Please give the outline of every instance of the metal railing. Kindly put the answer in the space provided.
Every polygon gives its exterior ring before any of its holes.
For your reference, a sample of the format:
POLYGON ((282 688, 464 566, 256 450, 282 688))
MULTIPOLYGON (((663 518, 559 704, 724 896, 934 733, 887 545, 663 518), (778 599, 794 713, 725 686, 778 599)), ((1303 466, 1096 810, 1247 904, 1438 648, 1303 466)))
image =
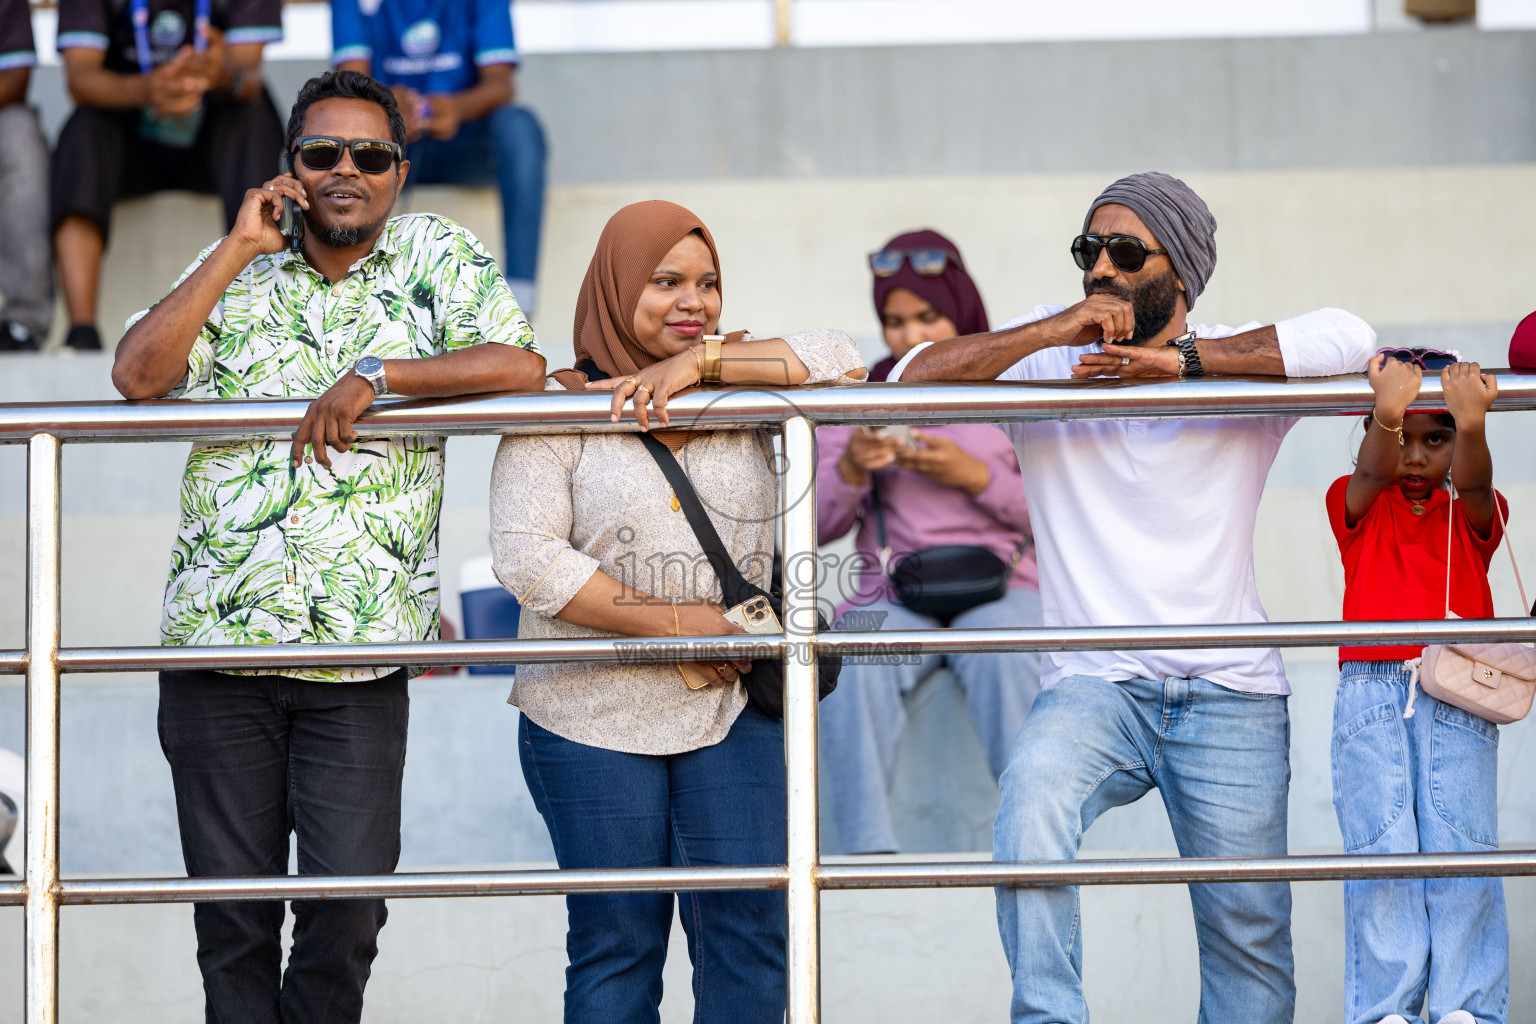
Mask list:
MULTIPOLYGON (((789 1024, 815 1024, 820 1014, 820 893, 827 889, 1099 885, 1366 878, 1536 875, 1536 852, 1251 858, 1093 860, 1035 863, 822 864, 819 852, 816 675, 817 653, 1092 650, 1536 640, 1536 619, 1332 623, 1320 622, 1135 627, 972 629, 816 634, 816 574, 784 587, 784 634, 770 637, 618 638, 227 647, 60 648, 61 455, 63 444, 292 436, 306 401, 233 402, 154 401, 0 405, 0 443, 27 444, 26 649, 0 651, 0 673, 26 673, 25 879, 0 884, 0 904, 25 907, 25 1022, 57 1024, 60 917, 62 905, 183 902, 237 899, 395 898, 608 892, 780 889, 787 891, 789 1024), (760 867, 419 873, 369 877, 279 876, 247 878, 60 879, 59 869, 59 713, 61 673, 343 665, 462 665, 687 658, 703 645, 720 652, 781 652, 786 662, 787 859, 782 865, 760 867)), ((1231 378, 1161 383, 1069 382, 726 391, 685 396, 669 403, 674 423, 714 429, 782 426, 785 463, 780 541, 788 568, 816 557, 814 425, 1278 415, 1315 416, 1362 413, 1371 406, 1370 390, 1359 376, 1297 381, 1231 378)), ((541 393, 471 399, 392 402, 375 408, 360 426, 368 434, 435 435, 631 431, 633 424, 610 425, 605 396, 541 393)), ((1536 377, 1501 376, 1495 410, 1536 410, 1536 377)), ((1440 398, 1438 381, 1426 380, 1417 407, 1434 408, 1440 398)))

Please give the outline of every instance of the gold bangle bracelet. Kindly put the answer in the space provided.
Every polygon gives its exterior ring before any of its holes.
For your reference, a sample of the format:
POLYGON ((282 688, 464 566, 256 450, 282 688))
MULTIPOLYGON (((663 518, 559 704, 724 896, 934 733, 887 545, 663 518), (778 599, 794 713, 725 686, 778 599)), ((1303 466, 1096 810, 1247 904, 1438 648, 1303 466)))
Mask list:
POLYGON ((705 383, 721 383, 721 369, 723 336, 713 335, 705 335, 704 340, 704 354, 702 364, 702 378, 705 383))
POLYGON ((671 602, 671 610, 673 611, 674 619, 674 636, 680 637, 680 621, 677 609, 676 602, 671 602))
POLYGON ((1374 409, 1371 411, 1371 418, 1380 428, 1396 434, 1400 447, 1405 446, 1405 439, 1402 426, 1392 427, 1382 423, 1376 415, 1374 409))
POLYGON ((689 350, 695 358, 697 375, 696 383, 702 382, 704 377, 704 371, 701 350, 701 346, 693 346, 689 350))

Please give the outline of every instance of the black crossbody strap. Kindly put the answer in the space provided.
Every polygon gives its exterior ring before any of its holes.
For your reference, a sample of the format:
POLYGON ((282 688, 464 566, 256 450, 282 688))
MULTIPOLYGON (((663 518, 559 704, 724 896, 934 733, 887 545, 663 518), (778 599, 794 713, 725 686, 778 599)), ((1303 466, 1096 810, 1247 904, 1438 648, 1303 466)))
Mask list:
POLYGON ((761 592, 744 578, 732 560, 684 470, 670 449, 662 442, 650 434, 640 433, 639 438, 658 465, 670 485, 706 557, 720 582, 727 607, 736 605, 761 592))

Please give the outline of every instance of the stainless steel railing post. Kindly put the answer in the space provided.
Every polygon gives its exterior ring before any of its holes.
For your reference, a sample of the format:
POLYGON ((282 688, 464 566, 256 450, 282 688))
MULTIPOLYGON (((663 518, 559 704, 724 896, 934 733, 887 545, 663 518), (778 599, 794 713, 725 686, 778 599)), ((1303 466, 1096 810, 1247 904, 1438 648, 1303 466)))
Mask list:
POLYGON ((27 1024, 56 1024, 58 1017, 59 931, 59 726, 60 692, 57 658, 60 642, 60 491, 61 441, 54 435, 39 432, 29 442, 27 488, 27 620, 25 834, 25 923, 24 1018, 27 1024))
POLYGON ((788 871, 787 1024, 817 1024, 820 1012, 820 932, 817 681, 815 652, 811 643, 816 633, 815 449, 813 424, 801 415, 785 421, 782 447, 786 463, 783 479, 783 627, 790 642, 785 651, 785 733, 787 792, 787 861, 788 871))

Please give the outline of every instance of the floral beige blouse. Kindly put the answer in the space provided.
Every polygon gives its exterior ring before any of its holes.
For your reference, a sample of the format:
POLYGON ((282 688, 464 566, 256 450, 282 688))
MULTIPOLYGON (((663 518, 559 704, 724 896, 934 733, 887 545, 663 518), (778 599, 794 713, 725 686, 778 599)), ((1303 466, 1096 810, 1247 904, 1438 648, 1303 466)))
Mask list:
MULTIPOLYGON (((506 437, 499 446, 491 481, 491 536, 496 577, 523 605, 518 637, 534 639, 617 635, 559 620, 557 614, 597 570, 627 585, 665 599, 722 601, 722 590, 682 512, 671 507, 672 491, 655 462, 634 434, 597 433, 506 437)), ((579 743, 630 753, 666 755, 709 746, 722 740, 747 702, 742 684, 690 691, 673 663, 587 663, 519 665, 510 700, 538 725, 579 743)), ((722 430, 690 440, 677 455, 733 559, 750 581, 766 589, 770 579, 779 501, 768 430, 722 430)), ((819 329, 784 336, 810 373, 807 383, 858 383, 848 375, 864 367, 852 338, 840 331, 819 329)))

